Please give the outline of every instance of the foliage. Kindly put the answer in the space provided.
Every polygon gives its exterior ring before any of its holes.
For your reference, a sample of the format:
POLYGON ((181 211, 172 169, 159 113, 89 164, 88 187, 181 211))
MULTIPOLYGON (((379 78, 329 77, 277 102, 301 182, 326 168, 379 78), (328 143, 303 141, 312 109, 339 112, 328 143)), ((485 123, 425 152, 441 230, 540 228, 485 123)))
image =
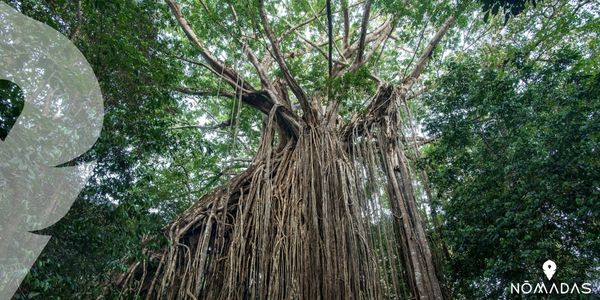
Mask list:
MULTIPOLYGON (((161 230, 165 224, 211 187, 227 177, 220 166, 221 159, 214 155, 227 149, 231 143, 230 138, 208 141, 204 133, 197 129, 176 130, 171 127, 189 123, 196 124, 200 114, 189 106, 189 99, 173 92, 180 79, 182 65, 170 55, 170 45, 157 25, 163 26, 165 7, 154 1, 29 1, 7 1, 25 14, 49 25, 71 38, 92 65, 102 90, 106 109, 104 126, 100 140, 88 153, 72 162, 95 161, 96 167, 88 185, 64 219, 53 226, 38 232, 54 236, 21 286, 16 298, 38 298, 51 299, 80 297, 89 298, 101 291, 103 282, 110 280, 111 273, 124 267, 122 257, 141 256, 142 239, 161 230)), ((2 96, 2 116, 14 120, 19 114, 19 103, 14 95, 18 89, 9 82, 2 82, 2 96)), ((2 134, 7 126, 3 119, 2 134)), ((231 171, 237 170, 233 163, 231 171)), ((249 114, 244 110, 242 117, 249 114)), ((223 118, 219 112, 216 117, 223 118)))
MULTIPOLYGON (((438 87, 427 96, 426 101, 431 111, 426 120, 428 131, 440 139, 426 151, 426 162, 431 171, 430 178, 437 191, 438 207, 443 213, 445 238, 452 256, 448 273, 457 290, 466 297, 498 297, 506 294, 510 282, 542 282, 543 274, 538 270, 545 260, 552 259, 559 265, 558 280, 565 282, 589 282, 597 279, 600 265, 600 165, 598 149, 600 142, 600 69, 589 66, 594 62, 569 47, 553 52, 549 61, 524 61, 517 50, 506 63, 499 65, 480 56, 458 55, 447 65, 448 73, 437 81, 438 87)), ((493 57, 507 57, 500 51, 490 50, 493 57)))

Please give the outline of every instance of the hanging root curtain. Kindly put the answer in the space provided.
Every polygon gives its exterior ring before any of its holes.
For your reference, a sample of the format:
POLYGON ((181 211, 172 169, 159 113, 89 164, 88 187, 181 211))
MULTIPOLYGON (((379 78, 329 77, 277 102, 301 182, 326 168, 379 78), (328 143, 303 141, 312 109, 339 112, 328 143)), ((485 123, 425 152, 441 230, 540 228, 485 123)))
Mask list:
POLYGON ((361 299, 406 298, 415 290, 421 295, 442 296, 414 191, 413 180, 406 153, 415 144, 401 133, 402 126, 398 106, 403 99, 394 87, 382 87, 373 102, 373 107, 385 107, 384 112, 378 112, 361 122, 355 122, 339 129, 325 125, 303 127, 298 136, 276 147, 276 105, 272 108, 258 153, 250 167, 226 185, 204 196, 171 225, 167 232, 171 245, 149 255, 149 260, 135 264, 118 280, 124 295, 138 294, 147 299, 323 299, 361 299))
MULTIPOLYGON (((208 52, 185 20, 177 3, 167 0, 168 4, 188 38, 199 49, 209 68, 234 87, 242 102, 264 113, 266 119, 260 146, 250 166, 227 184, 205 195, 171 224, 165 232, 170 243, 159 250, 146 250, 147 259, 132 264, 116 281, 122 298, 167 299, 402 299, 413 297, 424 299, 439 299, 443 297, 425 227, 426 221, 420 210, 415 185, 418 181, 409 164, 409 158, 416 155, 415 141, 407 133, 412 121, 405 106, 408 92, 423 70, 434 48, 455 20, 451 17, 443 24, 416 63, 412 72, 400 85, 381 84, 369 103, 365 113, 355 115, 346 123, 338 115, 338 108, 342 99, 330 100, 326 110, 318 101, 307 96, 290 73, 269 24, 260 0, 260 14, 263 28, 272 46, 272 54, 286 80, 270 81, 264 68, 245 44, 245 49, 261 80, 263 89, 257 90, 208 52), (301 118, 291 108, 287 90, 292 91, 303 112, 301 118)), ((384 28, 369 35, 363 25, 359 41, 346 47, 347 55, 358 57, 349 70, 330 68, 330 74, 351 71, 365 63, 362 59, 365 43, 391 31, 389 23, 384 28)), ((364 19, 368 19, 369 0, 364 19)))

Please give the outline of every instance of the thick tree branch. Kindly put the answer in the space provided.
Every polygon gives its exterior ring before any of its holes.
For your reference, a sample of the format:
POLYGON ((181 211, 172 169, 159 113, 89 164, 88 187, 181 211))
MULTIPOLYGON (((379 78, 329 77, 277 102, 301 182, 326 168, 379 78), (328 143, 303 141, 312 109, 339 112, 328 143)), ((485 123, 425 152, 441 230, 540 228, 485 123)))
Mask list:
POLYGON ((378 87, 377 92, 369 102, 367 106, 367 112, 364 114, 355 114, 347 125, 342 130, 343 140, 348 141, 354 135, 361 135, 372 124, 381 120, 386 114, 387 110, 390 105, 397 98, 397 90, 393 85, 383 84, 378 87))
POLYGON ((176 56, 176 58, 189 63, 205 68, 216 76, 227 82, 230 85, 236 90, 243 90, 243 89, 240 84, 240 79, 236 80, 236 78, 231 78, 227 76, 224 75, 226 74, 219 73, 209 65, 205 63, 198 61, 192 60, 184 57, 178 56, 176 56))
MULTIPOLYGON (((189 40, 199 49, 202 56, 207 63, 206 64, 182 58, 182 59, 191 63, 200 65, 210 70, 233 86, 236 91, 236 95, 230 95, 233 96, 240 95, 242 102, 255 108, 265 114, 269 114, 274 105, 280 106, 269 92, 262 91, 258 91, 247 82, 234 70, 228 67, 209 52, 199 39, 187 21, 183 16, 179 6, 174 0, 166 0, 169 7, 189 40)), ((276 114, 277 122, 284 130, 292 135, 298 135, 300 130, 300 122, 294 113, 283 106, 277 108, 276 114)), ((261 75, 266 81, 266 71, 261 75)), ((257 59, 253 59, 256 64, 260 66, 257 59)), ((256 58, 253 54, 250 57, 256 58)), ((181 92, 186 91, 182 89, 181 92)))
MULTIPOLYGON (((238 27, 240 35, 239 41, 244 52, 257 72, 261 82, 262 88, 268 92, 272 100, 277 101, 278 98, 275 89, 272 82, 268 77, 268 73, 266 68, 261 64, 253 50, 250 47, 247 41, 247 38, 243 36, 241 27, 238 27)), ((229 2, 228 3, 236 22, 239 22, 239 18, 234 6, 229 2)))
POLYGON ((227 79, 228 83, 233 84, 239 83, 239 86, 234 86, 234 88, 240 88, 246 91, 255 91, 255 89, 248 83, 236 72, 221 62, 209 52, 199 39, 196 34, 182 14, 180 6, 173 0, 166 0, 167 4, 187 37, 192 43, 195 46, 200 50, 201 55, 206 61, 208 65, 215 73, 224 78, 227 79))
MULTIPOLYGON (((367 34, 365 38, 365 45, 378 40, 386 36, 388 31, 391 27, 391 21, 386 21, 380 26, 372 32, 367 34)), ((352 57, 357 51, 359 47, 359 42, 356 42, 345 48, 342 56, 346 58, 352 57)), ((346 67, 342 65, 335 65, 333 71, 333 76, 335 77, 341 75, 343 70, 346 67)))
POLYGON ((278 104, 271 100, 269 96, 266 92, 256 92, 243 95, 242 100, 245 103, 251 106, 256 108, 268 116, 270 112, 274 105, 278 105, 276 113, 277 122, 281 125, 282 128, 291 134, 295 136, 299 136, 301 125, 302 122, 296 116, 285 104, 283 105, 278 104))
POLYGON ((342 0, 342 5, 343 25, 343 48, 347 48, 349 44, 349 36, 350 24, 349 15, 348 4, 348 0, 342 0))
POLYGON ((406 99, 407 93, 421 74, 426 66, 435 48, 455 21, 455 18, 451 15, 438 30, 420 57, 414 68, 409 75, 400 86, 396 86, 385 84, 380 86, 377 93, 369 103, 367 107, 367 113, 362 115, 354 115, 352 119, 342 130, 343 134, 346 139, 350 138, 353 134, 359 134, 373 123, 381 121, 387 114, 391 104, 402 99, 406 99))
POLYGON ((308 120, 316 120, 316 112, 311 108, 308 97, 292 75, 288 67, 281 51, 279 41, 275 35, 270 25, 264 6, 264 0, 259 0, 259 12, 263 27, 272 46, 272 52, 276 62, 277 62, 291 90, 298 100, 308 120))
POLYGON ((277 101, 278 97, 276 96, 275 89, 272 82, 268 77, 268 73, 266 68, 260 62, 252 50, 248 46, 247 42, 243 41, 242 44, 243 49, 251 63, 254 67, 259 77, 261 82, 262 88, 268 92, 272 99, 277 101))
POLYGON ((404 79, 403 84, 406 91, 416 82, 425 68, 435 48, 439 43, 443 37, 448 31, 451 26, 455 23, 455 17, 451 16, 446 20, 438 30, 432 39, 424 50, 413 69, 408 76, 404 79))
POLYGON ((365 41, 367 34, 368 26, 370 15, 372 0, 367 0, 365 7, 361 24, 361 30, 359 38, 357 53, 355 63, 357 65, 362 63, 365 46, 365 41))
MULTIPOLYGON (((286 103, 282 104, 277 103, 271 99, 269 94, 265 91, 258 91, 256 92, 244 93, 240 96, 243 103, 252 107, 267 115, 271 112, 273 106, 277 105, 278 107, 276 113, 277 122, 286 132, 297 137, 300 131, 301 122, 295 114, 291 111, 286 103)), ((183 93, 194 95, 197 93, 203 95, 203 92, 195 92, 186 88, 178 88, 175 89, 183 93)), ((237 96, 229 93, 225 93, 220 92, 218 96, 230 97, 235 99, 237 96)), ((217 96, 216 93, 207 92, 211 96, 217 96)), ((192 128, 189 126, 185 126, 185 128, 192 128)), ((194 125, 193 127, 199 127, 194 125)))
POLYGON ((394 26, 387 26, 376 38, 373 42, 373 44, 369 52, 364 55, 364 59, 360 62, 355 61, 350 67, 347 71, 349 72, 353 72, 367 63, 376 52, 381 45, 385 43, 393 30, 394 26))

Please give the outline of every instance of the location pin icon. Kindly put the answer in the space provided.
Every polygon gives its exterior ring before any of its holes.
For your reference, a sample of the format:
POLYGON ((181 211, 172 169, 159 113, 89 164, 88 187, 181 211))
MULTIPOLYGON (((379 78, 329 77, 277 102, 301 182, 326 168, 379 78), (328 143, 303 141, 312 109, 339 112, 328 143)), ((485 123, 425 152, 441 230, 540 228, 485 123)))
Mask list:
POLYGON ((543 265, 543 270, 549 281, 551 279, 555 273, 557 268, 556 264, 551 260, 547 260, 543 265))

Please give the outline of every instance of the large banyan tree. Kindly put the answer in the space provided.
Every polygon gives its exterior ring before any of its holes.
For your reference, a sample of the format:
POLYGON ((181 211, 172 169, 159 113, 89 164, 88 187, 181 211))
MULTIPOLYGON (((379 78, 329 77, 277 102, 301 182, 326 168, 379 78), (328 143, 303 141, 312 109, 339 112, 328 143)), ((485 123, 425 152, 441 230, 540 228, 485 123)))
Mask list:
MULTIPOLYGON (((422 89, 421 78, 432 56, 455 21, 457 8, 448 3, 386 3, 375 1, 291 1, 284 4, 273 1, 184 1, 166 0, 179 31, 186 35, 181 41, 190 51, 179 57, 190 68, 198 68, 210 73, 220 85, 206 84, 202 91, 181 86, 180 92, 212 99, 224 99, 253 108, 263 114, 260 144, 249 166, 227 183, 204 195, 165 229, 169 242, 158 249, 148 249, 145 259, 133 263, 117 280, 122 296, 128 298, 134 294, 146 299, 363 299, 400 298, 444 299, 437 260, 429 228, 426 200, 426 178, 413 167, 412 160, 418 153, 418 146, 426 141, 413 121, 409 103, 422 89), (406 40, 413 41, 406 48, 399 45, 406 40), (409 18, 420 14, 421 20, 414 22, 409 18)), ((237 116, 217 126, 236 126, 239 122, 239 104, 237 116)))

